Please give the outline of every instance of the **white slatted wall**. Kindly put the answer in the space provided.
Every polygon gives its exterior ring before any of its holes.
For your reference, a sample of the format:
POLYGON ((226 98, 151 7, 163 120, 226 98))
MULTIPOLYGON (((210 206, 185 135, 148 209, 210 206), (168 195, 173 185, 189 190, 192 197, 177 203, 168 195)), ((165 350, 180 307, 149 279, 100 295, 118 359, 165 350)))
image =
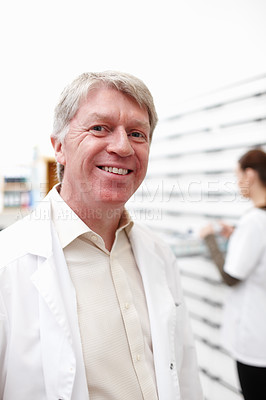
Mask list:
MULTIPOLYGON (((208 255, 205 246, 199 238, 199 230, 209 221, 223 220, 229 223, 235 223, 243 212, 250 206, 249 202, 238 196, 234 171, 239 156, 254 146, 259 145, 266 149, 266 75, 237 84, 196 99, 177 109, 177 115, 161 122, 156 130, 151 148, 150 163, 147 177, 141 187, 127 205, 133 217, 147 224, 155 230, 172 246, 178 258, 182 276, 182 281, 196 342, 202 383, 206 400, 233 400, 242 399, 235 370, 235 363, 221 347, 219 337, 223 304, 226 288, 208 255)), ((220 243, 226 250, 226 243, 220 243)))

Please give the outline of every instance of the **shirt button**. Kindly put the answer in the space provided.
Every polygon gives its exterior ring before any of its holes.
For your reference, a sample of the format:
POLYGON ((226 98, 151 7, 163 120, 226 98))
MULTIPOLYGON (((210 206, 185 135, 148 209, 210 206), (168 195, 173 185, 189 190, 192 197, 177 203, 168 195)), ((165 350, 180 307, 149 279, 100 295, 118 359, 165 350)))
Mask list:
POLYGON ((125 303, 125 308, 128 309, 130 308, 130 304, 129 303, 125 303))
POLYGON ((138 354, 136 357, 137 361, 140 361, 141 360, 141 356, 138 354))
POLYGON ((91 238, 91 239, 93 242, 97 242, 98 241, 98 237, 96 235, 92 235, 91 238))

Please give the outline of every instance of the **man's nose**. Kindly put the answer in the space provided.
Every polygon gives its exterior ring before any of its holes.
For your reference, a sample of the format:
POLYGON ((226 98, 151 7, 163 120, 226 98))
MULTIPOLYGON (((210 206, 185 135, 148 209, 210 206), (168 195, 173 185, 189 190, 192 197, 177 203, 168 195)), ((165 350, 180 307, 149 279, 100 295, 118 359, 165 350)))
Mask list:
POLYGON ((134 154, 134 150, 131 144, 130 139, 127 134, 127 132, 123 129, 117 129, 110 137, 110 141, 108 145, 107 150, 109 153, 115 153, 121 157, 128 157, 134 154))

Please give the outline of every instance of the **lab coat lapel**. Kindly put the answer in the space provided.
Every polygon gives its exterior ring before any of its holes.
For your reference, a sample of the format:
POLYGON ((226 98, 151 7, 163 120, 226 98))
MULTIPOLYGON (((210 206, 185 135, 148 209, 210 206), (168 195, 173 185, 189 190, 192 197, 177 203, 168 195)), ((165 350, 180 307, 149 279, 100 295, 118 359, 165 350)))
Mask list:
POLYGON ((62 299, 60 286, 58 284, 58 278, 55 263, 54 255, 45 260, 39 256, 39 266, 38 270, 32 277, 32 281, 40 295, 39 309, 40 315, 40 333, 42 353, 43 367, 47 393, 48 398, 54 398, 55 393, 60 393, 60 397, 66 399, 70 399, 73 388, 74 380, 75 376, 76 362, 72 346, 72 342, 69 324, 64 304, 62 299))
MULTIPOLYGON (((37 226, 40 222, 36 219, 34 220, 35 228, 32 235, 34 238, 32 247, 29 252, 38 256, 38 268, 31 278, 32 281, 58 325, 65 333, 69 337, 70 330, 66 316, 66 312, 63 297, 62 299, 63 285, 68 285, 68 289, 73 297, 74 293, 73 285, 71 288, 70 277, 67 281, 64 277, 67 274, 62 274, 62 269, 66 267, 63 254, 58 237, 51 221, 48 217, 45 221, 41 220, 42 226, 37 226), (64 282, 61 281, 64 278, 64 282)), ((43 212, 47 210, 50 217, 50 204, 44 203, 38 209, 43 212)))
POLYGON ((135 258, 142 277, 149 312, 154 358, 154 362, 156 374, 158 394, 160 400, 168 400, 176 396, 176 391, 173 386, 173 377, 171 371, 171 365, 174 355, 175 308, 175 303, 172 297, 168 286, 163 262, 158 255, 153 241, 152 241, 147 234, 144 238, 141 231, 137 231, 133 228, 130 233, 129 237, 135 258))
POLYGON ((58 325, 65 333, 70 340, 69 334, 70 330, 68 322, 66 318, 65 319, 66 313, 65 308, 62 300, 60 288, 58 282, 58 273, 56 269, 55 264, 54 256, 52 256, 45 260, 41 257, 39 257, 39 264, 38 271, 36 271, 32 277, 32 281, 37 289, 40 295, 46 304, 51 314, 56 321, 58 325))
POLYGON ((52 242, 52 252, 47 258, 39 255, 38 269, 31 277, 32 281, 40 295, 40 331, 44 373, 48 398, 55 398, 55 393, 59 393, 61 398, 65 400, 73 398, 88 399, 88 392, 80 338, 77 310, 75 290, 68 272, 63 252, 57 235, 51 223, 50 230, 50 234, 52 242))

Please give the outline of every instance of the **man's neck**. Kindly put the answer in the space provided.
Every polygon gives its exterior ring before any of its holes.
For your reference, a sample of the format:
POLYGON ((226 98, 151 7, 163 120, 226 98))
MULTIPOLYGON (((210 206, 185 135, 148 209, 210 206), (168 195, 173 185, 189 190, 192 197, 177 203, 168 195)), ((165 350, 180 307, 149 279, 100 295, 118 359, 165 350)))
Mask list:
POLYGON ((94 210, 89 210, 89 218, 83 218, 83 212, 80 216, 77 212, 77 214, 90 229, 101 236, 104 241, 107 250, 110 252, 115 239, 115 234, 118 227, 121 216, 123 212, 123 208, 108 208, 108 209, 104 208, 98 208, 97 210, 93 209, 94 210), (96 215, 91 217, 95 211, 96 215))
POLYGON ((124 204, 110 206, 110 203, 93 202, 93 200, 89 203, 82 201, 81 197, 70 196, 62 190, 60 190, 60 195, 63 199, 68 205, 83 222, 93 231, 101 236, 105 243, 106 248, 110 251, 112 247, 113 243, 115 239, 115 234, 119 224, 122 214, 124 210, 124 204))

